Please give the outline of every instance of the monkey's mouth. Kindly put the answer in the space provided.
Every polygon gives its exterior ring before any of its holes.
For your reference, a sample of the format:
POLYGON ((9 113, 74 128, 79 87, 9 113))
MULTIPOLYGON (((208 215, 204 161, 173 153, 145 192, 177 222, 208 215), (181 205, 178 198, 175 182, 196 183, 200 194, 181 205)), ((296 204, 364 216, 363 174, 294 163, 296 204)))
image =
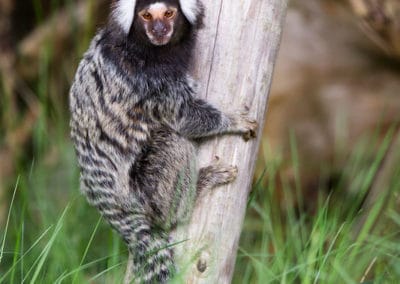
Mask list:
POLYGON ((152 44, 158 46, 162 46, 167 44, 170 42, 172 33, 168 33, 164 35, 156 35, 148 33, 148 35, 147 33, 149 39, 152 44))
POLYGON ((165 45, 169 43, 170 39, 169 37, 159 37, 151 39, 150 38, 151 43, 157 46, 161 46, 165 45))

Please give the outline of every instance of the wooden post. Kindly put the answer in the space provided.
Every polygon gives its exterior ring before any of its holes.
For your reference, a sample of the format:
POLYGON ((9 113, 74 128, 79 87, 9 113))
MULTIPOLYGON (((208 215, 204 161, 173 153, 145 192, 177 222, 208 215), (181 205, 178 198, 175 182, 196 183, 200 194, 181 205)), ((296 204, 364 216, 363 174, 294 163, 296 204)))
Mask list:
MULTIPOLYGON (((205 27, 199 36, 194 74, 198 79, 201 91, 199 95, 223 110, 230 111, 248 106, 252 117, 256 118, 260 125, 258 134, 262 132, 274 65, 278 51, 288 0, 202 0, 206 7, 205 27)), ((260 141, 260 134, 257 139, 245 143, 241 137, 227 136, 212 140, 202 145, 198 156, 200 166, 208 164, 215 156, 219 156, 222 162, 237 165, 239 169, 238 179, 233 183, 215 190, 201 199, 196 205, 190 225, 176 234, 175 241, 188 240, 176 246, 180 271, 184 273, 184 283, 230 283, 235 265, 236 255, 244 218, 260 141)))

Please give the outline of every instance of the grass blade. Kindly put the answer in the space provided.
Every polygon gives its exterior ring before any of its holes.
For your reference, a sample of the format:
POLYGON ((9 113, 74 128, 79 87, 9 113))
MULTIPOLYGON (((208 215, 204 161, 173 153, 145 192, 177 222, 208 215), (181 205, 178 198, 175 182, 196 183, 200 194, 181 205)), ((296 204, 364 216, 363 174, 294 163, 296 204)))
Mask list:
POLYGON ((57 237, 57 236, 61 229, 63 225, 63 221, 67 211, 68 211, 69 207, 69 205, 67 205, 60 218, 50 239, 45 248, 38 259, 39 260, 33 276, 30 282, 32 284, 34 284, 36 281, 48 255, 57 237))
POLYGON ((8 231, 9 223, 11 215, 12 208, 14 203, 15 197, 19 182, 20 178, 19 176, 17 179, 16 185, 15 185, 11 201, 9 211, 8 209, 8 213, 5 227, 4 234, 0 251, 0 265, 1 263, 3 258, 3 254, 5 246, 6 239, 8 231))

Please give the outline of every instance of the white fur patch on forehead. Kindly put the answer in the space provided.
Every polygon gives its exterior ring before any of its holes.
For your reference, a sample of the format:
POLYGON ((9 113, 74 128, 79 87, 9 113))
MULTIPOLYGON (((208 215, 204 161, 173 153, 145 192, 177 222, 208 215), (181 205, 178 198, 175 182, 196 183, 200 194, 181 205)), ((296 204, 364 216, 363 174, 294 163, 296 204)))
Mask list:
POLYGON ((116 4, 114 9, 113 11, 113 15, 114 19, 118 22, 124 31, 125 33, 129 33, 129 31, 133 22, 134 17, 134 13, 136 4, 136 0, 119 0, 116 4))
POLYGON ((187 19, 191 24, 195 24, 198 16, 200 12, 200 8, 197 0, 180 0, 180 2, 181 8, 183 13, 187 19))
POLYGON ((151 11, 163 10, 167 9, 167 5, 166 7, 165 3, 160 2, 156 2, 156 3, 150 5, 148 9, 148 11, 153 12, 151 11))

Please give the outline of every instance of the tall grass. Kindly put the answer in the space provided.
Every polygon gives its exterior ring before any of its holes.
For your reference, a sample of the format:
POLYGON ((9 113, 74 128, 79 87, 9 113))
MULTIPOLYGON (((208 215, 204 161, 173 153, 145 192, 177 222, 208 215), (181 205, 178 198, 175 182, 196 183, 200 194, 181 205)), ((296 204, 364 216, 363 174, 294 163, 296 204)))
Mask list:
MULTIPOLYGON (((383 142, 378 143, 376 138, 367 140, 370 147, 363 147, 363 142, 354 150, 342 172, 336 187, 330 189, 330 193, 325 195, 322 188, 318 200, 302 202, 317 202, 317 209, 313 212, 305 212, 301 206, 292 206, 296 195, 298 183, 291 187, 287 184, 281 188, 277 188, 276 181, 278 173, 274 167, 267 168, 269 182, 266 188, 260 187, 256 189, 258 196, 250 203, 242 237, 234 283, 400 283, 400 248, 398 244, 400 235, 399 214, 396 207, 400 188, 400 170, 387 182, 388 188, 380 189, 381 195, 377 197, 376 202, 368 212, 362 208, 367 194, 377 176, 378 169, 392 139, 392 134, 390 130, 383 142), (283 200, 276 200, 275 190, 283 190, 283 200), (375 145, 379 149, 371 160, 371 150, 375 145)), ((295 167, 301 167, 294 152, 295 167)), ((396 166, 400 169, 400 160, 396 166)))
POLYGON ((85 283, 91 278, 97 278, 107 283, 119 280, 123 273, 126 256, 125 249, 120 243, 119 239, 99 217, 98 213, 88 206, 78 190, 78 174, 73 157, 73 152, 71 148, 61 143, 56 164, 46 161, 36 161, 31 171, 21 172, 20 180, 16 187, 16 198, 10 209, 10 217, 5 229, 1 231, 0 235, 4 241, 2 247, 3 257, 0 264, 0 283, 18 283, 22 282, 39 283, 69 282, 80 283, 85 283))
MULTIPOLYGON (((360 208, 365 196, 365 192, 347 192, 335 187, 329 195, 320 194, 315 212, 308 212, 292 205, 297 194, 296 189, 288 184, 279 189, 276 182, 278 169, 271 165, 266 172, 267 185, 261 181, 254 190, 256 194, 250 202, 241 241, 233 283, 362 283, 372 279, 376 283, 395 283, 400 278, 399 241, 400 215, 396 210, 396 200, 400 187, 400 175, 393 176, 391 187, 385 190, 366 218, 361 230, 356 230, 364 213, 360 208), (392 201, 382 210, 381 200, 387 200, 387 194, 392 201), (283 189, 283 200, 278 200, 274 191, 283 189), (383 226, 370 226, 378 219, 383 226)), ((70 144, 65 141, 57 141, 55 161, 37 160, 27 169, 21 171, 15 186, 15 198, 10 207, 9 221, 0 234, 0 256, 0 283, 121 283, 128 254, 120 239, 87 203, 78 191, 78 173, 70 144)), ((353 173, 349 183, 371 180, 377 169, 374 162, 367 166, 363 163, 355 163, 356 160, 363 160, 364 151, 355 151, 346 170, 353 173)), ((384 152, 388 145, 385 141, 380 144, 380 151, 384 152)), ((379 155, 374 159, 383 159, 379 155)))

